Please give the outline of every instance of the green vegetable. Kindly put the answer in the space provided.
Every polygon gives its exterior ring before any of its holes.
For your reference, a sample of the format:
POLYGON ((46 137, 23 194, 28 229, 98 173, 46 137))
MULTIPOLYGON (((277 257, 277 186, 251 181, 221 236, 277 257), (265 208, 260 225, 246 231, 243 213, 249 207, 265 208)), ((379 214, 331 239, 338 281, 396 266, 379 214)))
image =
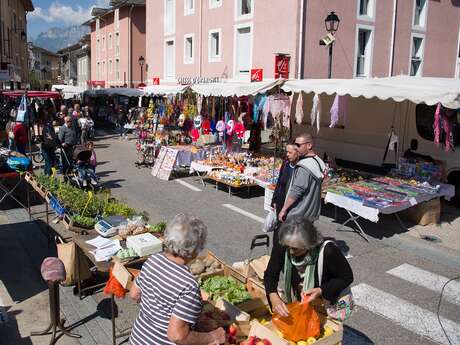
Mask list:
POLYGON ((246 291, 245 287, 242 283, 238 282, 232 277, 215 276, 208 279, 201 283, 201 287, 205 292, 209 294, 212 300, 216 300, 221 297, 222 298, 233 304, 238 304, 251 299, 251 295, 246 291))
POLYGON ((94 218, 78 215, 74 215, 72 218, 75 224, 76 223, 77 225, 81 225, 85 227, 92 228, 93 228, 96 223, 96 221, 94 218))
POLYGON ((149 228, 149 232, 154 233, 164 233, 165 229, 166 229, 167 223, 163 221, 151 226, 150 224, 149 228))

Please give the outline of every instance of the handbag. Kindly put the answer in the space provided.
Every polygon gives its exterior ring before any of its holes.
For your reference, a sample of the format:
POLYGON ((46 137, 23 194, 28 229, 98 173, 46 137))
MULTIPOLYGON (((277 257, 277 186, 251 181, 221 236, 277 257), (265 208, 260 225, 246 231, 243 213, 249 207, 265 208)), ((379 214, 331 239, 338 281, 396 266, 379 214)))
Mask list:
MULTIPOLYGON (((329 303, 331 302, 326 302, 325 307, 328 316, 336 320, 340 321, 344 321, 350 317, 354 308, 354 301, 352 292, 349 286, 341 291, 337 300, 334 304, 329 303)), ((322 275, 324 258, 324 249, 327 244, 332 241, 326 240, 322 245, 319 253, 318 260, 318 280, 321 284, 322 279, 322 275)))

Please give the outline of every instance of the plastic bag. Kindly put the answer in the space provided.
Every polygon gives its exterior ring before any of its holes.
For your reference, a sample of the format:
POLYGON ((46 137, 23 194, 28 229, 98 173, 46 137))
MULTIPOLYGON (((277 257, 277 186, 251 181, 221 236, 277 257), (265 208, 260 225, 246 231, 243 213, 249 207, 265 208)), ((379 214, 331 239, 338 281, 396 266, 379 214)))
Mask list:
POLYGON ((301 340, 305 340, 311 337, 318 337, 320 334, 320 320, 318 315, 312 306, 306 302, 294 302, 286 306, 289 312, 289 317, 282 317, 276 313, 273 315, 272 322, 275 326, 283 335, 286 340, 297 342, 301 340))
POLYGON ((270 210, 267 215, 264 221, 263 228, 262 226, 262 230, 264 233, 273 232, 276 227, 278 222, 277 219, 276 212, 270 210))

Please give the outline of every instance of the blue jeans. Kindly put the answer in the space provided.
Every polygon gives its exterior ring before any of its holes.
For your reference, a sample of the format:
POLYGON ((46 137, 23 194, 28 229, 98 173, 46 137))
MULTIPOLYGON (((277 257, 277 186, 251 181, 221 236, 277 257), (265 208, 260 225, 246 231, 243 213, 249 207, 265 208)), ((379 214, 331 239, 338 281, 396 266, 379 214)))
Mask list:
POLYGON ((44 173, 49 176, 51 175, 51 168, 56 165, 57 158, 56 157, 55 150, 54 148, 42 147, 42 154, 44 158, 44 173))

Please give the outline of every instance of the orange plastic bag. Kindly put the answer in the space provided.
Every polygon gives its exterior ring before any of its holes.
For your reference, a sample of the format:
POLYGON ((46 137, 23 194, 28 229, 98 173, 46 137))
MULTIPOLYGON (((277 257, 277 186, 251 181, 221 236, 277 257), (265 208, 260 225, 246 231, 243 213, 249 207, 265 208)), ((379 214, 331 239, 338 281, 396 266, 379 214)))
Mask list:
POLYGON ((124 298, 126 293, 126 291, 112 273, 112 271, 110 268, 109 273, 109 279, 103 291, 104 293, 108 295, 113 294, 115 297, 120 298, 124 298))
POLYGON ((289 317, 283 317, 275 313, 272 318, 272 322, 277 329, 283 334, 284 339, 291 341, 297 342, 301 340, 305 340, 311 337, 318 337, 320 334, 320 319, 317 313, 311 305, 307 302, 294 302, 286 306, 289 312, 289 317))

